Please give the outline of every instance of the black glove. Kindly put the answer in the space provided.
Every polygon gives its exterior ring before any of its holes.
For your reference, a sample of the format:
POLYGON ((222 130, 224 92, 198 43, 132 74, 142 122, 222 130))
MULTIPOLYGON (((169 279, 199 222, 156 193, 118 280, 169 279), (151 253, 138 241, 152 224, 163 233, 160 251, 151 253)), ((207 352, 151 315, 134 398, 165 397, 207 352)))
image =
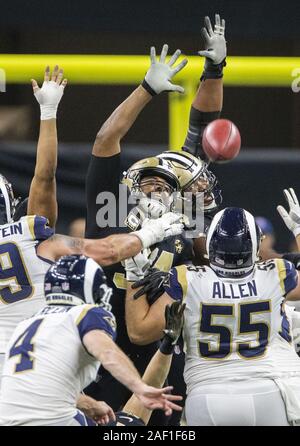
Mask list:
POLYGON ((164 285, 168 283, 169 279, 169 272, 164 272, 159 270, 155 268, 150 268, 147 272, 144 278, 134 283, 131 288, 135 289, 141 287, 143 287, 135 293, 133 297, 137 299, 143 295, 146 294, 147 301, 150 306, 164 293, 164 285))
POLYGON ((171 354, 181 334, 182 329, 184 320, 183 315, 186 305, 180 302, 176 301, 171 304, 172 305, 167 305, 165 309, 165 315, 166 327, 164 330, 165 335, 164 336, 162 342, 160 346, 160 351, 164 354, 171 354))

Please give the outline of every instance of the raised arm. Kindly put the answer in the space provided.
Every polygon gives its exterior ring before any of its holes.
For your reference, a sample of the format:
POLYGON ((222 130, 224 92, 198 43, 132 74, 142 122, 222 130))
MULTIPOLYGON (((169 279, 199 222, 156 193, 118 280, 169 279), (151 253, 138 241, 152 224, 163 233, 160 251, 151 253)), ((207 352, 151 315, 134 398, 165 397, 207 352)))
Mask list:
POLYGON ((181 53, 178 49, 167 64, 165 59, 168 51, 168 46, 164 44, 159 62, 157 61, 154 47, 152 47, 150 56, 151 60, 151 65, 142 84, 136 88, 130 96, 123 102, 119 106, 105 122, 102 126, 97 134, 93 148, 93 156, 108 157, 118 154, 120 151, 120 142, 132 126, 140 113, 147 104, 151 101, 152 97, 164 91, 175 91, 184 92, 183 88, 177 85, 173 85, 170 81, 175 74, 181 70, 186 64, 188 60, 184 60, 174 68, 173 66, 181 53))
POLYGON ((47 217, 51 227, 55 226, 57 218, 56 180, 55 178, 57 163, 57 148, 58 144, 57 139, 56 116, 57 108, 63 94, 67 81, 65 78, 63 81, 63 70, 56 66, 50 78, 50 71, 49 67, 46 68, 43 85, 40 90, 36 81, 32 79, 32 84, 34 95, 40 105, 41 112, 40 131, 37 149, 36 163, 34 175, 30 189, 27 213, 30 215, 41 215, 47 217))
POLYGON ((100 157, 109 157, 120 153, 120 142, 132 126, 140 113, 151 100, 152 97, 140 84, 132 93, 128 98, 119 105, 101 127, 98 133, 97 133, 93 148, 92 155, 100 157))
POLYGON ((203 132, 207 124, 212 121, 219 118, 223 103, 223 67, 226 65, 225 60, 227 52, 225 39, 224 35, 225 31, 225 20, 221 19, 217 13, 215 19, 215 25, 213 30, 209 17, 205 17, 205 25, 201 31, 204 42, 205 49, 197 54, 206 57, 204 71, 200 79, 201 82, 191 107, 188 133, 183 148, 193 154, 205 159, 201 144, 201 140, 203 132))
MULTIPOLYGON (((284 195, 289 207, 289 212, 281 205, 277 206, 277 210, 279 213, 288 229, 292 232, 295 238, 297 245, 299 253, 300 251, 300 207, 297 196, 293 188, 283 190, 284 195)), ((297 271, 298 277, 298 283, 296 287, 286 295, 286 300, 300 300, 300 276, 299 271, 297 271)), ((298 270, 299 267, 298 262, 299 258, 294 254, 294 259, 287 255, 282 256, 286 259, 291 260, 298 270)))
MULTIPOLYGON (((151 386, 158 387, 162 387, 167 379, 171 365, 174 348, 180 336, 183 324, 183 313, 186 306, 174 301, 171 306, 167 306, 165 310, 165 324, 164 337, 159 349, 154 355, 148 365, 142 378, 145 383, 151 386)), ((140 418, 147 424, 151 416, 152 411, 145 409, 136 396, 134 394, 128 401, 123 408, 124 412, 130 413, 140 418)))

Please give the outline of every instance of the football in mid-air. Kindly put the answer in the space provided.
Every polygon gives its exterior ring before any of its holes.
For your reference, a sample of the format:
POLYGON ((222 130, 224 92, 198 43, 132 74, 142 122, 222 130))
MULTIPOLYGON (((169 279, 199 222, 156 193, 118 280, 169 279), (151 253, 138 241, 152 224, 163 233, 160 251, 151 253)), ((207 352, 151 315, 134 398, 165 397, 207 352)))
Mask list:
POLYGON ((239 130, 232 121, 225 119, 218 119, 209 123, 205 128, 202 139, 202 146, 209 160, 213 162, 225 162, 234 159, 239 153, 241 145, 241 138, 239 130))

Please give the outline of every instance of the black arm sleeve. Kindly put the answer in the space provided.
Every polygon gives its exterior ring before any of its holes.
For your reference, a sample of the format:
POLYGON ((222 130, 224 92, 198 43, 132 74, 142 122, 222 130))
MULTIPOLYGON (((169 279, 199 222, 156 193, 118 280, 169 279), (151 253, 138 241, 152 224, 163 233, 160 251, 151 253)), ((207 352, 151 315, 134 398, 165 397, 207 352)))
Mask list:
POLYGON ((96 201, 98 194, 102 192, 110 192, 115 195, 117 201, 118 200, 120 177, 120 154, 109 157, 97 157, 93 155, 91 157, 86 178, 86 195, 87 211, 86 228, 85 237, 90 238, 103 237, 107 235, 105 231, 98 227, 96 220, 97 213, 101 206, 96 201))
POLYGON ((202 112, 196 109, 192 105, 189 120, 189 127, 186 139, 184 145, 182 149, 200 158, 205 161, 208 161, 202 147, 202 138, 204 130, 208 123, 220 117, 220 111, 208 112, 202 112))

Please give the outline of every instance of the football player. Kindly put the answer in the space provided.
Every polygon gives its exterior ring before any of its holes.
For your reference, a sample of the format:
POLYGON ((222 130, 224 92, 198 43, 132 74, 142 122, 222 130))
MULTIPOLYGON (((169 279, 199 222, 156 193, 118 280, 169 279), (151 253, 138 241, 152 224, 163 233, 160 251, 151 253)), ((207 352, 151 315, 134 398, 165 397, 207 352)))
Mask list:
MULTIPOLYGON (((107 285, 103 270, 91 259, 81 256, 65 256, 49 268, 45 278, 45 288, 46 306, 34 316, 20 323, 14 332, 7 347, 0 398, 0 425, 23 425, 75 426, 88 425, 89 421, 77 407, 85 408, 86 398, 79 393, 94 378, 101 362, 117 380, 127 386, 144 408, 150 410, 158 408, 169 414, 175 409, 182 410, 173 402, 181 398, 167 393, 173 388, 167 387, 160 389, 148 385, 143 382, 133 364, 125 354, 114 343, 116 333, 114 315, 105 309, 107 299, 112 291, 107 285)), ((93 415, 100 423, 109 417, 114 418, 111 408, 102 406, 102 416, 99 412, 93 415)))
MULTIPOLYGON (((155 59, 155 49, 151 48, 151 65, 142 84, 117 108, 101 128, 96 138, 86 181, 88 207, 87 212, 87 237, 93 237, 106 234, 112 228, 98 228, 96 216, 99 209, 97 205, 97 195, 103 191, 109 191, 118 197, 120 164, 120 141, 133 124, 140 112, 153 97, 163 91, 174 91, 183 92, 182 87, 171 85, 170 80, 177 71, 170 69, 180 54, 179 50, 174 53, 169 63, 165 62, 168 47, 164 45, 159 62, 155 59)), ((222 105, 222 68, 225 63, 226 51, 226 43, 224 37, 224 30, 225 24, 218 15, 215 30, 217 32, 212 31, 209 19, 205 19, 206 29, 204 33, 206 47, 203 55, 207 58, 201 84, 192 107, 188 140, 185 145, 186 149, 198 154, 200 135, 208 121, 218 118, 222 105), (196 138, 190 138, 192 134, 196 134, 196 138)), ((110 285, 115 287, 116 305, 119 309, 113 310, 120 314, 120 319, 117 315, 118 325, 124 327, 124 332, 119 331, 117 341, 130 354, 139 370, 143 371, 147 362, 146 349, 140 349, 130 344, 125 326, 124 305, 126 284, 124 271, 120 266, 118 270, 106 271, 110 285)), ((191 240, 186 241, 181 238, 176 238, 167 245, 154 247, 159 249, 153 266, 166 271, 180 259, 186 263, 191 261, 193 254, 191 240)), ((94 385, 87 391, 109 401, 117 409, 120 403, 125 401, 127 396, 125 392, 122 400, 117 398, 116 394, 108 390, 118 384, 113 381, 109 387, 105 379, 110 379, 105 372, 101 376, 98 386, 94 385), (110 398, 116 398, 113 402, 110 398)), ((186 60, 177 66, 178 70, 184 68, 186 60)), ((149 354, 153 353, 148 345, 149 354)))
MULTIPOLYGON (((136 300, 128 295, 126 306, 127 326, 129 333, 137 343, 146 344, 160 338, 164 327, 163 311, 166 305, 176 300, 186 302, 184 329, 183 335, 186 345, 185 379, 187 386, 186 417, 189 425, 288 425, 300 422, 300 391, 299 386, 300 362, 291 342, 292 338, 284 304, 286 300, 300 300, 300 286, 297 272, 290 262, 280 259, 259 263, 258 258, 261 233, 252 215, 241 208, 228 208, 216 214, 208 231, 206 243, 210 266, 197 267, 184 265, 172 269, 162 297, 149 307, 145 296, 136 300)), ((291 210, 290 214, 284 211, 284 217, 298 239, 299 221, 291 210)), ((130 259, 126 261, 132 273, 132 263, 130 259)))
MULTIPOLYGON (((128 232, 139 229, 145 217, 156 218, 168 209, 173 203, 173 192, 179 190, 178 178, 172 166, 168 161, 154 157, 139 161, 129 168, 124 179, 134 197, 138 196, 138 209, 130 210, 129 215, 122 218, 126 221, 126 227, 98 227, 97 215, 101 207, 97 203, 97 197, 100 192, 111 192, 119 200, 120 152, 120 141, 131 127, 140 112, 153 96, 163 91, 175 91, 184 92, 182 87, 171 83, 172 77, 185 66, 188 61, 184 60, 174 68, 173 66, 181 53, 178 49, 167 64, 166 59, 168 47, 164 45, 159 61, 156 60, 155 49, 151 48, 151 65, 142 84, 118 107, 103 125, 96 138, 86 181, 87 201, 87 213, 86 236, 90 238, 102 237, 117 232, 128 232)), ((146 367, 157 348, 157 344, 150 345, 142 349, 131 344, 128 338, 125 322, 125 300, 126 284, 124 267, 120 264, 105 269, 109 284, 114 290, 112 301, 112 310, 116 317, 118 326, 117 343, 130 357, 141 374, 145 371, 146 367)), ((86 393, 97 399, 106 400, 116 411, 125 404, 130 395, 127 389, 123 387, 104 370, 100 370, 98 381, 86 389, 86 393)), ((165 243, 154 247, 155 256, 154 261, 157 267, 167 270, 173 265, 184 262, 187 256, 191 256, 191 243, 187 248, 180 236, 167 239, 165 243)))
POLYGON ((164 239, 170 235, 179 234, 184 226, 178 222, 180 216, 168 212, 160 219, 147 221, 141 229, 130 234, 115 234, 100 240, 79 239, 55 234, 48 224, 47 218, 38 216, 25 216, 17 221, 13 221, 15 201, 11 185, 6 181, 4 177, 0 177, 0 314, 0 376, 6 345, 17 323, 25 318, 31 316, 44 306, 43 282, 45 274, 51 263, 63 255, 76 254, 87 254, 101 264, 108 265, 136 254, 141 250, 164 239))
POLYGON ((40 241, 50 236, 53 232, 46 224, 48 218, 52 229, 56 225, 57 213, 55 176, 57 160, 57 140, 56 119, 57 109, 63 94, 67 81, 63 76, 63 70, 56 65, 51 75, 49 66, 45 70, 43 86, 39 88, 36 81, 32 80, 33 92, 40 106, 40 132, 37 147, 37 156, 34 176, 31 184, 29 198, 21 202, 14 197, 12 185, 8 182, 4 176, 0 175, 0 316, 0 376, 2 367, 3 357, 7 342, 13 330, 19 321, 33 314, 45 304, 40 284, 49 265, 36 255, 35 247, 40 241), (45 218, 38 218, 33 215, 44 215, 45 218), (33 216, 19 220, 25 215, 33 216))

